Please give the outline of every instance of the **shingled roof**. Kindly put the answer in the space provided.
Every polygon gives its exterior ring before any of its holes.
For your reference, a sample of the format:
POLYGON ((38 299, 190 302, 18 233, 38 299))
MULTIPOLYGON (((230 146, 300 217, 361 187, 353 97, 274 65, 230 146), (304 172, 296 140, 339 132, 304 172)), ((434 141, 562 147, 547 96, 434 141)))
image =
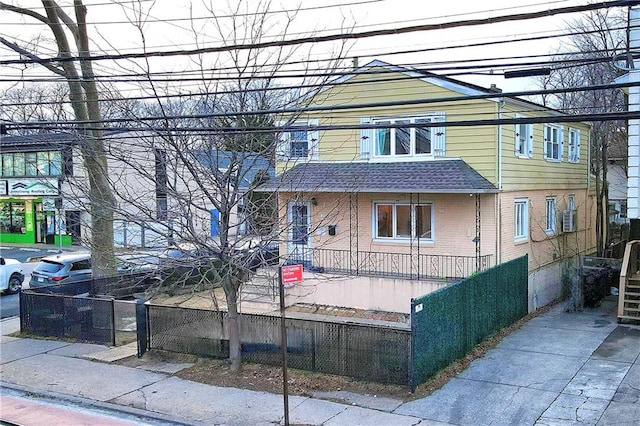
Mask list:
POLYGON ((493 193, 498 192, 496 187, 462 160, 443 159, 430 161, 408 162, 359 162, 307 163, 298 165, 260 186, 259 191, 298 192, 345 192, 414 193, 493 193))

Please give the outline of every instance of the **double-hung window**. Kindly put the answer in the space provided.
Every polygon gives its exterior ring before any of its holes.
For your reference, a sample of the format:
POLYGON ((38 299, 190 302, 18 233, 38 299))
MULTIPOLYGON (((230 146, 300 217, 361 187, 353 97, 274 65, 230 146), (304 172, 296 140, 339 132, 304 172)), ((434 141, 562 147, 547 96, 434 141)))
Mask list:
POLYGON ((561 126, 553 125, 544 125, 544 156, 546 160, 562 161, 563 155, 563 131, 561 126))
POLYGON ((546 197, 546 225, 545 230, 547 234, 556 234, 556 197, 546 197))
POLYGON ((281 134, 277 149, 277 156, 279 160, 300 159, 318 159, 318 152, 319 132, 313 127, 318 126, 319 121, 316 118, 307 122, 297 122, 289 126, 279 122, 279 126, 283 126, 287 128, 281 134))
POLYGON ((434 123, 444 121, 444 117, 437 115, 431 116, 396 118, 375 119, 370 122, 380 126, 373 131, 373 151, 375 157, 400 157, 426 155, 444 155, 444 127, 432 127, 434 123))
POLYGON ((580 160, 580 133, 579 129, 571 128, 569 130, 569 138, 568 157, 568 161, 574 163, 578 163, 580 160))
MULTIPOLYGON (((515 156, 523 158, 531 158, 533 155, 533 124, 527 124, 521 123, 515 125, 515 156)), ((520 118, 518 115, 516 118, 520 118)))
POLYGON ((428 203, 415 205, 400 203, 376 203, 374 210, 374 237, 380 239, 407 239, 416 238, 429 240, 433 240, 433 205, 428 203))
POLYGON ((516 199, 514 206, 515 215, 514 220, 514 238, 516 242, 520 241, 524 241, 528 240, 529 236, 529 203, 528 199, 516 199))

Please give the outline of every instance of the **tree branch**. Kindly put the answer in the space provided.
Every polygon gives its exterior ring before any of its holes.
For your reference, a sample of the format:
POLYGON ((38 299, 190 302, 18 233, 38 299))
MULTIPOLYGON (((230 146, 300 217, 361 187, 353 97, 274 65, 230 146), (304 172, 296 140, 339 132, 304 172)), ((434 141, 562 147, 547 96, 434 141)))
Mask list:
POLYGON ((0 36, 0 43, 13 50, 23 56, 28 58, 34 62, 39 64, 45 67, 54 73, 63 76, 65 76, 64 70, 53 65, 49 61, 44 61, 35 54, 4 38, 0 36))
POLYGON ((49 23, 46 17, 31 10, 19 7, 4 3, 5 2, 0 2, 0 10, 4 10, 24 15, 34 18, 48 25, 49 23))

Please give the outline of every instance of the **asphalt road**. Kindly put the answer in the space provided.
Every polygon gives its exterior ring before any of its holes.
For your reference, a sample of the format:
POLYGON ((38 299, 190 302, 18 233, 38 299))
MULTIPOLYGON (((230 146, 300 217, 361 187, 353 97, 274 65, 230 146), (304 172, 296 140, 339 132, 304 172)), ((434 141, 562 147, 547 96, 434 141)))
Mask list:
MULTIPOLYGON (((26 260, 31 257, 42 256, 52 254, 46 250, 17 248, 11 247, 0 247, 0 255, 3 257, 16 259, 23 262, 23 272, 25 276, 25 279, 23 283, 23 288, 28 288, 28 284, 31 272, 37 263, 34 262, 30 263, 26 263, 26 260)), ((5 295, 3 294, 0 298, 0 318, 6 318, 19 315, 19 294, 5 295)))

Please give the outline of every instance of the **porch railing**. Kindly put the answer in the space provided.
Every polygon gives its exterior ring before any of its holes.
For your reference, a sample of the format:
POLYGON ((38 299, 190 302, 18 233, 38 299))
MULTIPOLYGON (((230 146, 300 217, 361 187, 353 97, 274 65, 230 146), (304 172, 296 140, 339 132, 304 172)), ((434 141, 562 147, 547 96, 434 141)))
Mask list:
POLYGON ((354 253, 348 250, 341 250, 309 248, 295 250, 289 254, 289 263, 298 262, 304 264, 307 269, 319 271, 353 275, 394 277, 412 279, 438 278, 443 279, 461 279, 482 271, 491 267, 491 255, 473 256, 430 255, 426 254, 415 255, 403 253, 375 252, 361 251, 354 253))

